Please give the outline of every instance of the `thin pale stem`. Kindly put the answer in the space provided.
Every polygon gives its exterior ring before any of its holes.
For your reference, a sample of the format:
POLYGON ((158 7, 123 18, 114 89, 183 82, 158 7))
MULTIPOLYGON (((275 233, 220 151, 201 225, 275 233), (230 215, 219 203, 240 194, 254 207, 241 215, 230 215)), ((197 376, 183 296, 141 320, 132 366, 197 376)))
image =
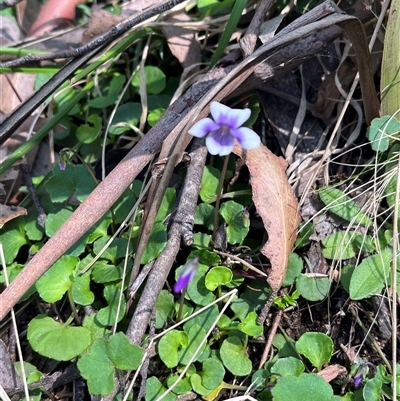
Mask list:
POLYGON ((220 177, 220 179, 217 191, 217 196, 215 206, 214 217, 213 226, 212 243, 214 243, 218 226, 218 215, 221 198, 221 195, 224 181, 226 173, 229 160, 229 155, 228 155, 224 157, 224 162, 220 177))

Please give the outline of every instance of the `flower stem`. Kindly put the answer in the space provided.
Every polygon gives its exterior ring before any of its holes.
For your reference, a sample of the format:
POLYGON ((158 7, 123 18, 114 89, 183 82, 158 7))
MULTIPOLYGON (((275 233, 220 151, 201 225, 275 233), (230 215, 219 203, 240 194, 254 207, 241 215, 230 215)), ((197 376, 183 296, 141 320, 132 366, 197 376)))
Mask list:
POLYGON ((177 322, 178 322, 182 319, 182 315, 183 311, 184 301, 186 290, 187 289, 183 289, 181 293, 180 303, 178 312, 177 317, 177 322))
POLYGON ((217 196, 215 205, 214 218, 213 225, 212 244, 214 243, 217 229, 218 229, 218 215, 221 197, 222 190, 225 177, 229 160, 229 155, 225 156, 223 167, 221 172, 220 179, 217 191, 217 196))

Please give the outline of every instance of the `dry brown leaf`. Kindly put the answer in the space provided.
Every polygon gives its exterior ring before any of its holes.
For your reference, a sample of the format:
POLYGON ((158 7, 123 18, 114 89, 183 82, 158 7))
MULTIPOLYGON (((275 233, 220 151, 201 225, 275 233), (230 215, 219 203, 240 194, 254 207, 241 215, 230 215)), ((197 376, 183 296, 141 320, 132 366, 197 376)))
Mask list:
POLYGON ((82 39, 82 43, 85 44, 92 40, 96 37, 101 35, 107 32, 116 25, 121 22, 127 19, 129 16, 124 14, 120 15, 116 15, 109 12, 103 9, 97 7, 93 7, 92 12, 88 24, 88 28, 84 31, 82 39))
POLYGON ((0 112, 5 114, 9 113, 17 107, 20 103, 28 98, 34 91, 34 83, 36 75, 32 74, 20 73, 18 72, 13 74, 3 74, 0 75, 0 86, 1 90, 0 105, 0 112))
POLYGON ((263 145, 256 149, 244 152, 239 145, 235 145, 233 153, 244 158, 250 174, 254 203, 258 213, 262 219, 269 238, 261 251, 271 262, 271 271, 267 281, 273 290, 279 290, 286 274, 288 258, 293 249, 297 234, 297 228, 301 221, 298 211, 298 202, 287 180, 285 172, 287 165, 283 158, 275 156, 270 150, 263 145))
MULTIPOLYGON (((200 45, 196 37, 195 32, 178 26, 163 26, 162 30, 165 37, 167 39, 168 45, 172 53, 178 60, 184 69, 193 65, 201 62, 201 50, 200 45)), ((165 22, 188 22, 191 20, 184 10, 179 10, 166 16, 163 20, 165 22)))
POLYGON ((2 204, 0 204, 0 228, 7 222, 18 217, 23 215, 27 215, 27 211, 25 208, 14 206, 9 206, 2 204))
POLYGON ((329 382, 335 379, 340 375, 347 373, 347 372, 346 368, 340 365, 336 364, 328 366, 319 372, 318 371, 318 375, 322 377, 326 382, 329 382))

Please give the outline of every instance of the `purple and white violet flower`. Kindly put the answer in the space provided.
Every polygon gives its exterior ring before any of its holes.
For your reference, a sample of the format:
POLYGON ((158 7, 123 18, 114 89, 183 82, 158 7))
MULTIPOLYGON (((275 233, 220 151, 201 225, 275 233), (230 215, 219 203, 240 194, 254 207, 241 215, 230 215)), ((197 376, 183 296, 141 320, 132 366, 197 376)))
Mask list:
POLYGON ((246 127, 241 127, 249 118, 251 114, 251 109, 232 109, 227 106, 217 102, 210 103, 210 111, 213 118, 205 118, 197 122, 188 132, 192 135, 199 138, 206 137, 206 145, 210 154, 224 156, 230 154, 233 148, 235 138, 243 148, 247 150, 257 148, 260 144, 260 138, 254 131, 246 127))
POLYGON ((195 258, 187 262, 183 267, 179 274, 178 280, 174 286, 174 292, 177 293, 182 291, 182 290, 186 289, 192 279, 196 273, 199 265, 199 258, 197 255, 195 258))

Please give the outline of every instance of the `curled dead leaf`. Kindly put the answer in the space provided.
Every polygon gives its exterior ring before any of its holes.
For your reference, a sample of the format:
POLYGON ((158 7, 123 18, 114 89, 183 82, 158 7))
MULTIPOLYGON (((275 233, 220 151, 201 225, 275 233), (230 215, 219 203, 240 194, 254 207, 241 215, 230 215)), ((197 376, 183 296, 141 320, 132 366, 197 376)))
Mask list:
POLYGON ((244 159, 250 173, 254 204, 263 222, 268 235, 268 240, 260 252, 270 260, 272 269, 267 281, 273 290, 278 291, 285 277, 289 255, 292 252, 301 218, 298 212, 298 202, 287 180, 285 172, 287 165, 283 158, 275 156, 270 150, 263 145, 256 149, 244 151, 236 144, 233 152, 244 159))
POLYGON ((318 374, 320 376, 327 382, 329 382, 335 379, 339 376, 347 373, 347 372, 346 368, 340 365, 336 364, 332 365, 330 365, 321 370, 318 374))
POLYGON ((14 206, 10 206, 2 204, 0 204, 0 228, 7 222, 18 217, 23 215, 27 215, 27 211, 25 208, 14 206))

